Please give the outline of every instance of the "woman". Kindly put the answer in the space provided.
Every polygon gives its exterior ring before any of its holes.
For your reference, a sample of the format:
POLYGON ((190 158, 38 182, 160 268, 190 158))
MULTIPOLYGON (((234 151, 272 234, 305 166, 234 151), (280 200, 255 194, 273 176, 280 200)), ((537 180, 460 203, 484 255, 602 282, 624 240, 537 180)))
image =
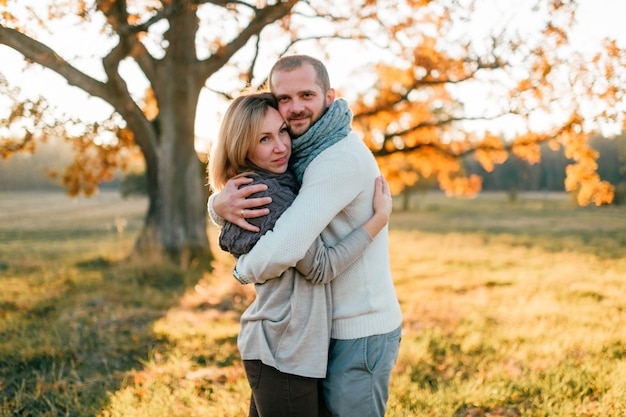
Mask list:
MULTIPOLYGON (((329 282, 349 266, 387 223, 391 210, 391 199, 383 177, 377 179, 374 203, 374 215, 362 226, 332 248, 326 247, 319 237, 304 259, 278 277, 254 286, 258 296, 242 315, 238 345, 252 392, 249 416, 318 416, 320 412, 318 382, 325 377, 330 333, 332 304, 329 282)), ((298 182, 288 166, 291 149, 291 143, 286 124, 277 110, 276 102, 270 93, 256 93, 240 96, 231 103, 225 115, 209 161, 210 182, 213 190, 220 191, 230 178, 245 175, 253 178, 255 183, 264 183, 269 187, 264 194, 272 197, 270 215, 248 220, 261 229, 260 233, 249 232, 231 223, 225 223, 220 235, 220 247, 236 256, 248 252, 263 234, 272 229, 279 216, 292 202, 298 191, 298 182)))

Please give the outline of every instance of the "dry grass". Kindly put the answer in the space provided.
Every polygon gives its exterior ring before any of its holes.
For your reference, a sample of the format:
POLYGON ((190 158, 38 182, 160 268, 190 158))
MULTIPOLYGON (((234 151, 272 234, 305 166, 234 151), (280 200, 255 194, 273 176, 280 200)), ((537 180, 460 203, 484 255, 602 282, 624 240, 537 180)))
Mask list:
MULTIPOLYGON (((476 200, 450 200, 431 194, 418 197, 412 212, 394 214, 390 227, 393 274, 404 314, 403 343, 391 385, 388 416, 626 416, 626 372, 625 287, 626 211, 622 208, 575 208, 567 198, 540 195, 510 203, 501 195, 485 195, 476 200)), ((211 274, 180 270, 166 265, 129 265, 119 261, 131 246, 145 207, 145 200, 121 200, 114 194, 104 193, 92 200, 72 201, 61 195, 0 194, 0 416, 246 416, 249 394, 236 346, 239 316, 253 296, 251 289, 235 283, 230 276, 232 258, 220 252, 211 274)), ((215 229, 210 228, 211 239, 215 242, 215 229)))

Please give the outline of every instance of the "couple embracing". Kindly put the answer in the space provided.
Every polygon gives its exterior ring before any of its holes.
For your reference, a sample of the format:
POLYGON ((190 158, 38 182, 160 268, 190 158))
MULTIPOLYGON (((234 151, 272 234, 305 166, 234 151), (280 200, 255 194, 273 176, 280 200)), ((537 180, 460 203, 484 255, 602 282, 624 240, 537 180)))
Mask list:
POLYGON ((209 160, 209 177, 213 191, 208 207, 212 220, 221 226, 220 246, 238 258, 233 274, 242 284, 253 283, 258 295, 242 316, 238 345, 252 393, 249 416, 270 417, 295 416, 385 416, 390 376, 399 352, 402 317, 392 280, 389 262, 387 224, 391 211, 391 196, 372 154, 359 137, 351 131, 352 114, 345 100, 335 97, 326 68, 319 60, 305 55, 282 57, 273 67, 269 75, 270 92, 241 95, 231 103, 225 115, 209 160))

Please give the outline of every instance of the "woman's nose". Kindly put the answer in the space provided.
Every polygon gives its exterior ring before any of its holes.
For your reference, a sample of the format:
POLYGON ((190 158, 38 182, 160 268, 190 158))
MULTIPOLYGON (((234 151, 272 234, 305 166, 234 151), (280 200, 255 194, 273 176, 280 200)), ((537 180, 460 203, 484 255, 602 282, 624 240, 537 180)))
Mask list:
POLYGON ((285 152, 287 148, 286 144, 281 141, 282 140, 277 140, 275 146, 275 151, 278 152, 285 152))

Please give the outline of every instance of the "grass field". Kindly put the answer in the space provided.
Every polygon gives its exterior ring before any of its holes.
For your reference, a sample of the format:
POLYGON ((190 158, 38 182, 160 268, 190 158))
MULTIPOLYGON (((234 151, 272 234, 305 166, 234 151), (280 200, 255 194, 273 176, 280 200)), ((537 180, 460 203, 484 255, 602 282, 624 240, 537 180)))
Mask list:
MULTIPOLYGON (((390 225, 392 269, 404 316, 402 346, 391 384, 388 416, 626 416, 626 208, 578 208, 564 195, 521 195, 513 204, 502 194, 485 194, 474 200, 447 199, 435 193, 416 196, 411 211, 394 213, 390 225)), ((236 347, 239 316, 253 298, 252 288, 237 284, 230 276, 233 259, 218 250, 213 272, 183 271, 171 266, 123 262, 142 223, 146 202, 142 199, 123 200, 115 193, 105 191, 94 198, 73 200, 56 193, 0 193, 0 416, 165 416, 246 416, 249 392, 236 347)), ((216 238, 216 229, 209 228, 212 243, 216 238)))

